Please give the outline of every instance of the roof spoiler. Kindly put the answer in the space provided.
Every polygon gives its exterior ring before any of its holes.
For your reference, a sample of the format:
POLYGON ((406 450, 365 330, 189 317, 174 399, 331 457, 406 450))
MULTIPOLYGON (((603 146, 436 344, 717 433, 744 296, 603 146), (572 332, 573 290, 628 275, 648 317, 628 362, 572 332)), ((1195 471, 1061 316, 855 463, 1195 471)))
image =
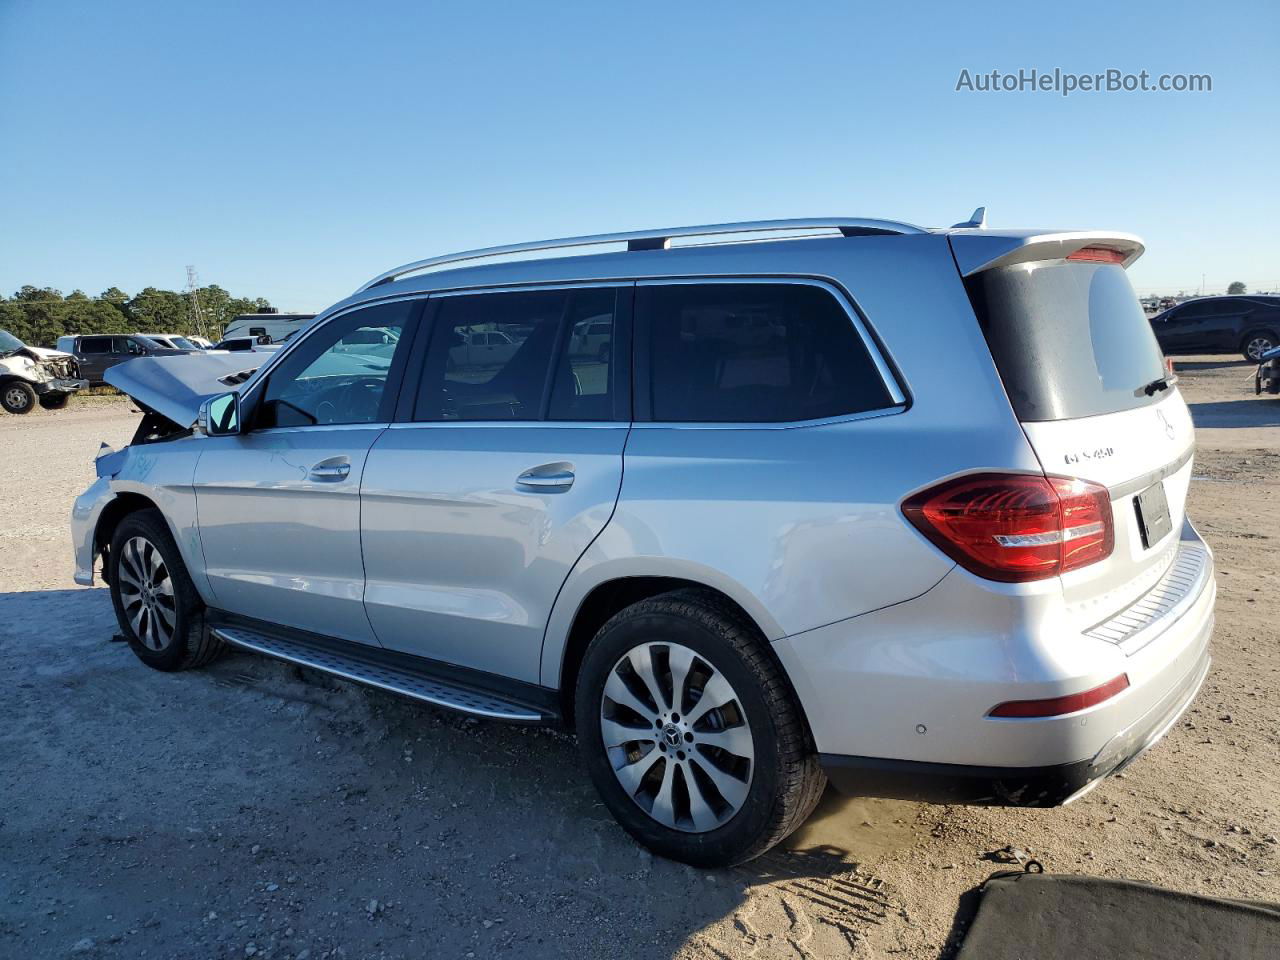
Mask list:
POLYGON ((1118 262, 1126 269, 1145 251, 1144 243, 1132 234, 1094 231, 1063 232, 1019 231, 991 232, 981 228, 967 229, 951 230, 948 235, 955 260, 962 276, 967 277, 990 269, 1028 262, 1065 258, 1085 248, 1100 248, 1118 253, 1123 259, 1118 262))

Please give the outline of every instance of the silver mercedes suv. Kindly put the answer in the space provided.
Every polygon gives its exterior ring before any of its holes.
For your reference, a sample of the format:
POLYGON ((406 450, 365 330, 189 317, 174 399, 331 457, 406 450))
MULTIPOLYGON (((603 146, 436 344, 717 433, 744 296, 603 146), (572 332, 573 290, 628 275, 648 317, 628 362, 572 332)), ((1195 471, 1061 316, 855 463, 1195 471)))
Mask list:
POLYGON ((809 815, 829 778, 843 792, 953 803, 1048 806, 1069 802, 1157 742, 1193 700, 1207 673, 1215 591, 1212 556, 1184 514, 1194 452, 1191 418, 1125 274, 1143 244, 1122 233, 987 229, 982 214, 947 230, 855 218, 755 222, 583 237, 471 251, 406 264, 373 279, 274 354, 139 358, 106 373, 146 411, 131 446, 99 455, 96 481, 74 504, 76 582, 90 585, 99 556, 121 629, 143 663, 165 671, 203 665, 231 645, 480 717, 575 728, 588 774, 621 826, 660 854, 702 866, 739 863, 775 845, 809 815))

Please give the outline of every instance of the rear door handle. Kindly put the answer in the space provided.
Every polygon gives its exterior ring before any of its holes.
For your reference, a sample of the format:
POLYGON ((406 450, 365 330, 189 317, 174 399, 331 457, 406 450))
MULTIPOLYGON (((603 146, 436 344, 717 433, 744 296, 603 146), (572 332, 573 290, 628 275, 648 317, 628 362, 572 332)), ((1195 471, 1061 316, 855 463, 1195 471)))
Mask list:
POLYGON ((575 473, 564 464, 547 464, 527 470, 517 478, 517 485, 542 489, 566 489, 572 486, 575 479, 575 473))
POLYGON ((318 481, 333 482, 340 481, 346 478, 350 472, 350 464, 344 459, 334 458, 316 464, 309 470, 309 478, 318 481))

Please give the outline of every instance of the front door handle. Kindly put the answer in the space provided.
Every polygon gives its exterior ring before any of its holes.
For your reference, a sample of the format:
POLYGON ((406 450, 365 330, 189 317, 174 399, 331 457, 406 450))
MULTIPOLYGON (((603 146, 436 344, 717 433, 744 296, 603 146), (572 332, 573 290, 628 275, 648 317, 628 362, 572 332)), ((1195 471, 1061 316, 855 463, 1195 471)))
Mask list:
POLYGON ((562 490, 570 488, 576 478, 570 464, 562 463, 551 463, 532 468, 519 475, 517 479, 517 485, 547 490, 558 489, 562 490))
POLYGON ((317 481, 336 482, 344 479, 350 474, 350 464, 343 458, 333 458, 316 464, 309 471, 309 478, 317 481))

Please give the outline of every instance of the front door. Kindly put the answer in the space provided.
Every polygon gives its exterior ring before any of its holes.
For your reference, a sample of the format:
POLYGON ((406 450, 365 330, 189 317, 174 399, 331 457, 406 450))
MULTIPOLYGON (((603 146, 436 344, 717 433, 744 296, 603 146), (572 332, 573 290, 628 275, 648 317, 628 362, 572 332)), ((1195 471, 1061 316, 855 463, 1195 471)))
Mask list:
POLYGON ((197 513, 208 578, 217 607, 224 611, 357 642, 376 643, 363 609, 364 579, 360 547, 360 482, 369 450, 390 421, 416 301, 399 301, 360 309, 333 318, 288 353, 270 373, 266 383, 246 397, 247 431, 237 436, 207 438, 195 474, 197 513))
POLYGON ((611 517, 621 485, 623 449, 629 429, 628 330, 631 286, 434 297, 429 347, 423 365, 412 422, 395 424, 376 440, 365 468, 361 499, 367 613, 379 640, 388 648, 531 682, 538 682, 542 638, 554 600, 574 564, 611 517), (615 335, 592 356, 572 356, 568 345, 575 321, 606 314, 615 335), (486 357, 459 349, 474 337, 476 328, 510 342, 509 348, 486 357))

